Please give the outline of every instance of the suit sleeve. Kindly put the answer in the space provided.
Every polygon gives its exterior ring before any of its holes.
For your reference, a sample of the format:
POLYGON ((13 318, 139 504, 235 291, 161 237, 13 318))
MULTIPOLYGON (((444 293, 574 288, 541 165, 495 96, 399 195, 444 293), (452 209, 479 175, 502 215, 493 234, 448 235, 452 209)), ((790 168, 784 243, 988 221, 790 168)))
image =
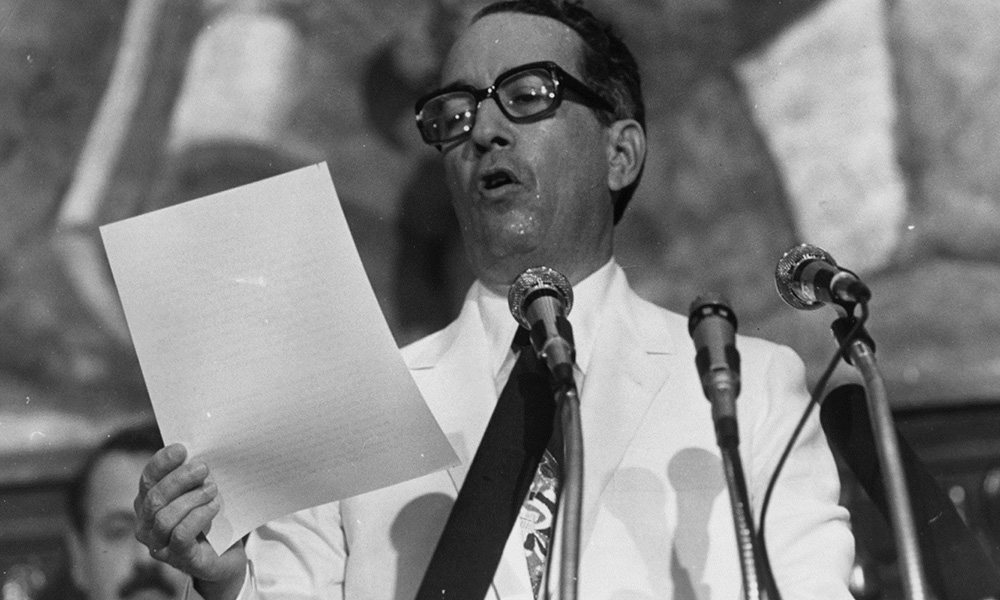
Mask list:
POLYGON ((237 600, 303 600, 307 599, 326 600, 342 600, 344 596, 344 575, 346 563, 346 545, 341 524, 340 504, 336 502, 300 511, 268 523, 255 530, 249 535, 246 546, 249 563, 248 576, 237 600))
MULTIPOLYGON (((820 425, 818 407, 813 410, 780 474, 767 511, 765 525, 766 545, 779 590, 784 598, 807 599, 852 599, 847 585, 854 557, 854 543, 847 510, 839 504, 840 481, 835 462, 820 425)), ((795 352, 784 346, 773 347, 765 372, 765 404, 758 412, 750 442, 752 456, 744 459, 751 477, 751 503, 759 514, 766 489, 781 455, 809 402, 803 363, 795 352)))

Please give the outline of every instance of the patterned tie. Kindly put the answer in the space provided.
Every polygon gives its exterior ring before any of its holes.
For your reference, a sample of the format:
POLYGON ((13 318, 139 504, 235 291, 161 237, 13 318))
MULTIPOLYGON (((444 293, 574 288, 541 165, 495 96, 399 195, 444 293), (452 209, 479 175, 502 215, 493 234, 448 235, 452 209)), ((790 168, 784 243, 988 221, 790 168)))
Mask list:
MULTIPOLYGON (((561 475, 561 467, 553 452, 553 444, 551 441, 540 462, 533 481, 520 513, 520 521, 528 570, 535 598, 539 599, 542 584, 545 579, 546 564, 550 555, 558 509, 561 475)), ((553 429, 559 430, 558 421, 553 429)), ((557 436, 555 430, 552 437, 554 440, 557 436)))
POLYGON ((512 346, 520 352, 495 408, 465 480, 456 500, 416 597, 420 600, 459 599, 464 600, 484 598, 498 566, 506 541, 518 519, 552 435, 555 412, 551 383, 547 368, 527 345, 527 331, 520 328, 512 346))

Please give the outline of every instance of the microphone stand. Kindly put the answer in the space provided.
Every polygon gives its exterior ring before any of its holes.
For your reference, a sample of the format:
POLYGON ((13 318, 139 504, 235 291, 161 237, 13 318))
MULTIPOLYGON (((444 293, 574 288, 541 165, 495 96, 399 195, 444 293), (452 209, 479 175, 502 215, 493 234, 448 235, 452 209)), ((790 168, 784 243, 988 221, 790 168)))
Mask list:
POLYGON ((725 475, 729 493, 736 534, 737 545, 742 573, 744 593, 746 600, 757 600, 766 597, 760 588, 758 577, 758 553, 755 543, 756 535, 749 503, 747 488, 738 451, 734 444, 730 447, 720 444, 725 475))
POLYGON ((570 377, 569 382, 558 387, 555 392, 558 414, 562 428, 564 452, 562 472, 563 477, 559 511, 561 517, 556 523, 556 527, 561 529, 561 557, 559 587, 559 600, 575 600, 577 595, 582 509, 583 479, 583 444, 579 398, 575 383, 570 377))
MULTIPOLYGON (((898 443, 910 493, 918 539, 924 560, 924 573, 930 589, 940 598, 951 600, 981 600, 992 597, 1000 597, 1000 571, 980 541, 963 520, 950 498, 897 429, 898 443)), ((878 461, 871 460, 877 453, 864 387, 858 383, 842 384, 827 393, 822 402, 820 418, 830 444, 847 465, 880 514, 888 521, 890 516, 881 467, 878 461)))
POLYGON ((737 422, 736 400, 740 392, 740 358, 736 346, 737 319, 726 301, 716 293, 699 296, 692 304, 689 313, 688 328, 696 348, 695 363, 701 380, 703 391, 710 404, 716 439, 722 455, 723 469, 728 489, 743 583, 744 597, 748 600, 779 600, 780 596, 771 573, 763 541, 757 539, 746 481, 739 452, 739 430, 737 422))
MULTIPOLYGON (((928 598, 927 586, 922 567, 922 562, 913 513, 902 463, 898 441, 884 381, 876 362, 874 352, 874 343, 862 327, 855 338, 850 340, 845 352, 845 360, 856 367, 863 377, 871 423, 879 461, 883 466, 883 483, 886 489, 891 522, 900 565, 901 580, 906 597, 913 600, 924 600, 928 598)), ((846 312, 832 324, 832 330, 842 346, 849 332, 853 330, 857 321, 853 315, 854 303, 837 303, 838 309, 846 312)), ((867 306, 863 304, 861 309, 867 312, 867 306)))
POLYGON ((747 600, 781 600, 777 589, 767 560, 758 544, 763 541, 758 541, 750 505, 747 486, 738 449, 738 433, 735 418, 719 419, 716 426, 717 440, 722 455, 724 472, 729 493, 743 582, 744 596, 747 600))

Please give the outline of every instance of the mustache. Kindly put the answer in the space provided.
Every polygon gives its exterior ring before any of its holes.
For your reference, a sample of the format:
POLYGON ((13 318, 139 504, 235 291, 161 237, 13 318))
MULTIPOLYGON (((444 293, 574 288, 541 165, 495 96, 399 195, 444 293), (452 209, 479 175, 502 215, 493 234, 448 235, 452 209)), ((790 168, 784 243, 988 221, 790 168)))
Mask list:
POLYGON ((124 599, 144 590, 155 590, 169 596, 175 596, 178 592, 176 586, 166 579, 160 566, 156 564, 140 564, 135 566, 130 577, 121 587, 119 591, 119 597, 124 599))

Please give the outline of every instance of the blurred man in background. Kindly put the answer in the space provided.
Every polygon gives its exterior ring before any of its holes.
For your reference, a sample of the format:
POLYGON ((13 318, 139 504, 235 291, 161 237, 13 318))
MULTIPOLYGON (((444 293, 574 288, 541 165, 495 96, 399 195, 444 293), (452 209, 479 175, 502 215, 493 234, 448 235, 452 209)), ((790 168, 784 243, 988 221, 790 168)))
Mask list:
POLYGON ((145 464, 164 443, 154 423, 125 429, 113 434, 90 455, 68 489, 68 508, 71 524, 68 539, 73 583, 91 600, 131 599, 140 600, 161 600, 181 598, 187 585, 187 575, 150 557, 147 549, 135 539, 136 520, 132 504, 136 491, 136 484, 145 464))

